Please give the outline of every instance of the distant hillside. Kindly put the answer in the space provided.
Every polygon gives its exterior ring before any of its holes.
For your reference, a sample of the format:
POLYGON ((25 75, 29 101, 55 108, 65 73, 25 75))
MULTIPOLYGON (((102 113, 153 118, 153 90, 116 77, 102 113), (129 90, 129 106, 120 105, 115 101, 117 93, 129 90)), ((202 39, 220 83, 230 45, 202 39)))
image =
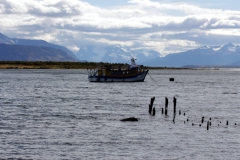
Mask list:
POLYGON ((4 46, 5 48, 0 48, 0 53, 1 55, 0 60, 8 59, 21 60, 21 59, 28 60, 37 60, 41 59, 43 61, 79 61, 73 52, 72 52, 65 47, 46 42, 47 41, 40 40, 20 39, 14 38, 10 38, 0 33, 0 44, 12 45, 8 47, 8 55, 3 53, 6 53, 6 46, 2 45, 0 46, 2 47, 4 46), (21 57, 19 52, 18 51, 18 55, 15 48, 19 48, 19 51, 23 51, 24 50, 25 52, 20 54, 24 54, 25 57, 21 57), (41 53, 39 52, 39 48, 41 49, 41 53), (32 57, 36 55, 38 56, 36 57, 32 57), (12 50, 9 48, 10 47, 12 47, 12 50), (1 58, 3 58, 3 54, 4 54, 4 59, 1 58), (9 56, 11 55, 11 57, 7 57, 9 55, 9 56), (28 54, 30 57, 27 57, 28 54), (56 56, 54 58, 53 54, 54 55, 56 56), (18 46, 21 45, 22 47, 18 46), (49 53, 50 55, 46 54, 49 53), (63 58, 65 57, 66 59, 63 58))
POLYGON ((48 47, 40 46, 26 46, 22 45, 4 44, 0 44, 0 61, 76 61, 76 59, 75 59, 67 54, 67 53, 59 49, 52 48, 48 47))
POLYGON ((49 47, 57 49, 60 49, 65 52, 69 55, 76 59, 77 59, 77 58, 74 53, 67 49, 66 47, 57 45, 50 43, 47 42, 43 40, 36 40, 24 39, 20 39, 15 38, 11 39, 15 42, 15 44, 21 45, 34 46, 42 46, 49 47))
POLYGON ((211 46, 204 46, 197 49, 189 50, 189 51, 172 54, 167 55, 167 56, 148 61, 145 62, 144 65, 153 66, 163 66, 172 67, 191 66, 189 65, 198 66, 225 66, 232 65, 230 66, 236 65, 240 65, 240 48, 237 44, 237 47, 230 43, 229 43, 225 45, 211 46))

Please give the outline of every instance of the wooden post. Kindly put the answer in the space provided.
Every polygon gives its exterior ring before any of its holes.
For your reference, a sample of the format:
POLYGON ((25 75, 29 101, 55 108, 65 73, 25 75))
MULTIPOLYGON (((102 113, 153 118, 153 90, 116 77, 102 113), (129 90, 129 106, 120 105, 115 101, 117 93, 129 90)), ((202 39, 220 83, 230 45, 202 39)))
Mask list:
POLYGON ((228 121, 226 121, 226 125, 228 125, 228 121))
POLYGON ((162 114, 164 114, 164 109, 162 107, 162 114))
POLYGON ((165 115, 167 115, 168 107, 168 99, 169 98, 165 97, 165 115))
POLYGON ((151 115, 154 101, 155 99, 155 97, 152 97, 150 101, 149 108, 149 114, 151 115))
POLYGON ((204 117, 203 115, 201 123, 205 122, 204 121, 204 117))
POLYGON ((153 116, 155 116, 155 106, 153 109, 153 116))
POLYGON ((181 115, 181 110, 179 110, 179 115, 181 115))
POLYGON ((150 103, 149 105, 149 113, 151 116, 152 109, 152 105, 150 103))
POLYGON ((174 110, 174 114, 176 114, 176 103, 177 101, 175 97, 173 98, 174 110))
POLYGON ((209 120, 207 123, 207 130, 209 130, 209 120))

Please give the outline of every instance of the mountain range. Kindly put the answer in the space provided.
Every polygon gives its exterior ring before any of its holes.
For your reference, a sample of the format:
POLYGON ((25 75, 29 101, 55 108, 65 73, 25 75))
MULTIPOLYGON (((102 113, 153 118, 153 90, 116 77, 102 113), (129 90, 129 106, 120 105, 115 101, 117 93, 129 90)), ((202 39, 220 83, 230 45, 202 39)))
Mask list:
POLYGON ((93 46, 90 46, 82 48, 79 51, 76 55, 79 59, 83 59, 89 61, 119 63, 129 63, 131 57, 136 58, 138 63, 149 66, 158 67, 176 67, 191 66, 189 65, 196 66, 240 66, 240 48, 238 45, 234 46, 233 44, 229 43, 224 45, 206 46, 201 47, 196 49, 189 50, 184 52, 168 54, 167 56, 161 57, 159 52, 152 50, 136 50, 125 48, 119 46, 107 47, 98 49, 93 46))
POLYGON ((222 45, 209 46, 205 46, 195 49, 189 50, 185 52, 170 54, 164 57, 160 57, 153 60, 146 61, 144 65, 159 66, 164 66, 179 67, 192 65, 197 66, 240 66, 240 48, 238 45, 234 46, 233 44, 229 43, 228 44, 222 45))
POLYGON ((79 61, 76 57, 74 53, 67 49, 66 47, 57 45, 41 40, 20 39, 16 38, 10 38, 0 33, 0 60, 3 61, 79 61))
POLYGON ((229 43, 224 45, 207 46, 203 46, 199 48, 190 50, 184 52, 168 54, 167 56, 161 57, 159 52, 153 50, 141 49, 134 49, 117 46, 98 47, 89 45, 85 47, 80 47, 79 51, 75 54, 69 50, 65 47, 54 44, 41 40, 22 39, 14 38, 10 38, 0 33, 0 61, 19 61, 77 61, 101 62, 116 63, 129 63, 132 57, 136 58, 138 64, 142 64, 146 66, 161 67, 173 67, 194 66, 198 67, 211 66, 231 66, 235 67, 240 66, 240 46, 229 43))

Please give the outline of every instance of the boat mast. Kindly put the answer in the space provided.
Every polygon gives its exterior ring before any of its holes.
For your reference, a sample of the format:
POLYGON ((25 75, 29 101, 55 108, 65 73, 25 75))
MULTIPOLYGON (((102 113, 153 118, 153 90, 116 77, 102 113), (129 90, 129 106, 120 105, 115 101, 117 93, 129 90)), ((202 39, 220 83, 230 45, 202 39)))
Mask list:
POLYGON ((135 60, 137 59, 131 58, 131 65, 136 65, 135 60))

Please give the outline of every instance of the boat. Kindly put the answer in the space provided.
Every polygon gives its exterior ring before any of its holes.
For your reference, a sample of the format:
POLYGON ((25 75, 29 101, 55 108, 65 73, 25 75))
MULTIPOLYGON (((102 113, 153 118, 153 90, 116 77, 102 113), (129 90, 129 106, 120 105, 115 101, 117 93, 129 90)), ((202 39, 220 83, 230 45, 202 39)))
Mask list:
POLYGON ((143 66, 144 65, 137 65, 134 58, 131 58, 131 65, 119 66, 115 67, 117 66, 108 65, 102 66, 100 68, 88 71, 88 78, 89 82, 143 82, 145 78, 148 73, 148 70, 145 70, 143 66))

